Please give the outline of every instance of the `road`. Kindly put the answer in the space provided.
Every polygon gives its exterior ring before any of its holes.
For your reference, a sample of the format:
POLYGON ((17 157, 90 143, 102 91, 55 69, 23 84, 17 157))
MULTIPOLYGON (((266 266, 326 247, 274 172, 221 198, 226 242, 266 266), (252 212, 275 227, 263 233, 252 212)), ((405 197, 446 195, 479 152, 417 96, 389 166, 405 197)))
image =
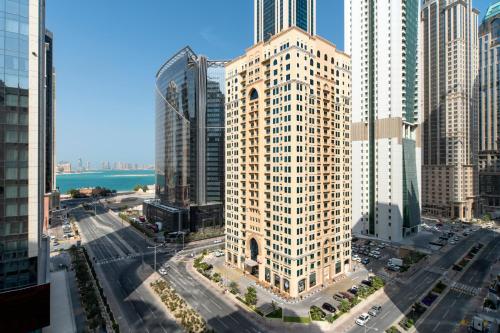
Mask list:
MULTIPOLYGON (((368 323, 366 327, 361 327, 354 324, 349 332, 361 333, 368 332, 382 332, 386 329, 391 326, 394 321, 415 302, 419 300, 423 293, 434 284, 442 277, 443 273, 452 267, 454 263, 460 259, 467 251, 483 237, 492 232, 481 229, 461 241, 442 256, 433 264, 415 274, 408 283, 404 284, 398 282, 394 282, 384 288, 390 300, 382 304, 383 311, 378 316, 371 319, 368 323)), ((423 329, 422 332, 429 332, 423 329)))
POLYGON ((250 320, 233 306, 220 299, 222 295, 217 295, 218 292, 208 288, 197 280, 190 276, 186 269, 186 260, 181 260, 177 262, 168 262, 170 267, 165 277, 174 287, 179 294, 204 317, 208 324, 218 333, 232 332, 253 333, 264 332, 256 323, 250 320))
MULTIPOLYGON (((105 210, 102 206, 97 206, 97 217, 91 216, 82 209, 74 209, 73 214, 77 220, 84 245, 95 262, 94 266, 116 320, 119 322, 121 332, 162 332, 169 333, 183 332, 173 320, 166 316, 162 308, 163 305, 156 300, 142 283, 153 273, 152 265, 154 260, 152 252, 145 240, 129 226, 123 226, 118 218, 105 210), (141 253, 145 253, 144 258, 141 253)), ((172 252, 163 254, 164 260, 172 256, 172 252)))
MULTIPOLYGON (((478 305, 473 302, 476 292, 470 294, 451 289, 433 310, 427 318, 417 325, 418 331, 425 332, 452 332, 458 325, 461 320, 465 317, 467 313, 478 309, 474 309, 474 305, 478 305)), ((489 281, 490 268, 500 255, 500 242, 498 242, 498 234, 494 234, 490 239, 489 243, 479 255, 480 257, 469 266, 459 280, 460 286, 472 287, 471 290, 476 290, 485 286, 485 279, 489 281)))

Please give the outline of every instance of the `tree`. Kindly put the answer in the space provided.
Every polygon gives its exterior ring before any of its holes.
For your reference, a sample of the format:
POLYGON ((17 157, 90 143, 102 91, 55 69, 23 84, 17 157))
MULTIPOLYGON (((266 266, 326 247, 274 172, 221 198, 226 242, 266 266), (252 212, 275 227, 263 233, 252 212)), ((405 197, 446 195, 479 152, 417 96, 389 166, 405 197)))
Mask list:
POLYGON ((79 190, 75 189, 71 189, 66 193, 68 194, 73 198, 75 198, 79 196, 80 194, 79 190))
POLYGON ((231 281, 229 285, 229 288, 231 293, 237 295, 235 294, 239 294, 239 292, 240 292, 238 283, 234 281, 231 281))
POLYGON ((247 290, 246 294, 244 296, 246 304, 250 306, 255 306, 257 303, 257 296, 256 289, 253 287, 248 287, 247 290))
POLYGON ((483 219, 485 222, 489 222, 491 219, 491 214, 487 213, 483 215, 483 219))

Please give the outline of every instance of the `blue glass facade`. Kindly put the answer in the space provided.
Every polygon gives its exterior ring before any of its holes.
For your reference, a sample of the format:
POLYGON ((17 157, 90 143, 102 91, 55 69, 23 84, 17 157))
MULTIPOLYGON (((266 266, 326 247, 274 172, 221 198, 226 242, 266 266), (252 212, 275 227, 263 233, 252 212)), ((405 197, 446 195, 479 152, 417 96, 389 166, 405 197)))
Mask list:
POLYGON ((224 121, 225 109, 224 86, 225 78, 224 61, 209 61, 205 57, 197 55, 187 46, 180 51, 164 64, 157 75, 156 86, 156 196, 160 201, 145 208, 149 219, 160 220, 167 223, 167 230, 177 231, 177 217, 182 216, 181 229, 198 230, 198 223, 222 224, 222 204, 224 200, 224 121))
POLYGON ((315 6, 316 0, 255 0, 255 10, 256 14, 255 21, 255 42, 266 41, 272 36, 289 27, 295 26, 313 35, 315 34, 315 6))
POLYGON ((0 291, 35 284, 37 280, 37 257, 28 258, 28 100, 29 96, 28 75, 29 68, 28 33, 28 0, 20 0, 12 1, 0 0, 0 7, 0 291))

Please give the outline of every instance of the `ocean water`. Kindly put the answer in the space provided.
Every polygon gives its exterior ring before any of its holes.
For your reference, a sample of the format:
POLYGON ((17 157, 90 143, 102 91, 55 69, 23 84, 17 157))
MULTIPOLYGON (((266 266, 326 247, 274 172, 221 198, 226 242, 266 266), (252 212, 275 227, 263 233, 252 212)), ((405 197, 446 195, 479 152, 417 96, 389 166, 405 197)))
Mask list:
POLYGON ((59 189, 60 193, 65 194, 68 190, 73 189, 95 187, 99 186, 108 188, 112 190, 121 191, 127 191, 132 190, 137 185, 153 185, 155 182, 154 170, 132 170, 128 171, 116 170, 104 170, 75 174, 60 174, 56 175, 56 184, 59 189))

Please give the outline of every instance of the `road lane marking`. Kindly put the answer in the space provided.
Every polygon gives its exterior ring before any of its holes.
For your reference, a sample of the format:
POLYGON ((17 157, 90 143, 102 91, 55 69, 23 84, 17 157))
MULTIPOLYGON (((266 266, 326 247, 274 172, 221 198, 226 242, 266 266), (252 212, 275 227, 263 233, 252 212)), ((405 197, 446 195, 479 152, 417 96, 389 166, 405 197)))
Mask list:
POLYGON ((202 307, 204 307, 211 315, 212 311, 203 303, 201 303, 202 307))
POLYGON ((220 310, 222 310, 222 307, 218 304, 212 299, 209 300, 220 310))
POLYGON ((231 315, 227 316, 235 322, 235 323, 239 325, 239 321, 232 317, 234 316, 231 315))
POLYGON ((434 327, 433 332, 435 332, 437 328, 438 328, 441 323, 442 322, 438 322, 436 326, 434 327))
POLYGON ((227 329, 229 328, 221 319, 217 317, 216 319, 227 329))
POLYGON ((443 318, 446 318, 449 313, 449 309, 447 309, 447 310, 443 316, 443 318))

